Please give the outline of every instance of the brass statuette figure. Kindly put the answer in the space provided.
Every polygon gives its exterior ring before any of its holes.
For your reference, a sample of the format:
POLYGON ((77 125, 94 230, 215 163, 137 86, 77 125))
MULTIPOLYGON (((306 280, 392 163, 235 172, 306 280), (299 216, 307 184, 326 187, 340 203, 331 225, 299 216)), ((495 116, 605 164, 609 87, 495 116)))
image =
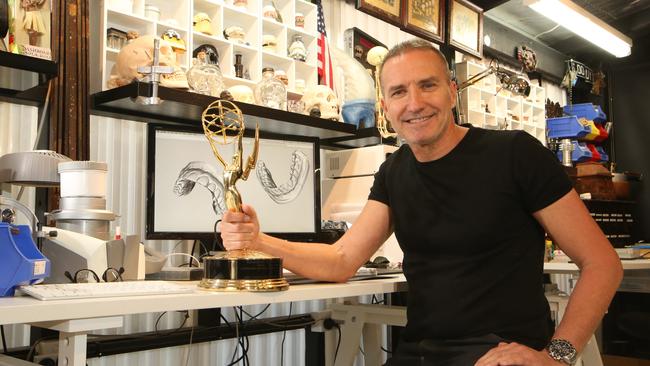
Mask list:
MULTIPOLYGON (((238 180, 247 180, 251 171, 255 168, 259 150, 259 126, 256 127, 253 151, 243 164, 243 138, 245 127, 242 112, 234 103, 224 100, 217 100, 209 105, 202 113, 202 122, 204 133, 215 157, 224 168, 223 179, 225 202, 228 210, 242 212, 242 197, 236 186, 238 180), (229 164, 219 152, 218 145, 228 145, 232 143, 236 144, 236 149, 229 164)), ((224 252, 204 258, 204 277, 199 286, 209 289, 220 290, 277 291, 288 289, 288 284, 282 274, 282 260, 257 251, 245 249, 224 252)))

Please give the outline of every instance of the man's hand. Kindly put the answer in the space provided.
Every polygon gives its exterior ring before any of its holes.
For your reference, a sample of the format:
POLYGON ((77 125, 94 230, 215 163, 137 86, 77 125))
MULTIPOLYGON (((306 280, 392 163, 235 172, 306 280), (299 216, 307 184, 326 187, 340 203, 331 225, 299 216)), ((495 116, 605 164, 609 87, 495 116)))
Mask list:
POLYGON ((245 249, 256 249, 258 245, 257 241, 259 234, 259 222, 255 211, 250 205, 242 204, 242 212, 236 212, 228 211, 223 214, 221 225, 221 236, 223 240, 224 247, 228 250, 245 249))
POLYGON ((538 351, 523 345, 516 343, 506 343, 502 342, 496 347, 489 351, 476 362, 475 366, 564 366, 566 365, 551 358, 546 350, 538 351))

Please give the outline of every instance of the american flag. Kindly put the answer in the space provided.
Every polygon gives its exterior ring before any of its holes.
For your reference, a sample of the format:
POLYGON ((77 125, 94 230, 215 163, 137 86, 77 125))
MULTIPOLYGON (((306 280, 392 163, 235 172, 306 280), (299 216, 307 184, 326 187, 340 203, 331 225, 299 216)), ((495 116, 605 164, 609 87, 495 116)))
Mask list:
POLYGON ((319 83, 328 86, 334 91, 333 69, 329 49, 321 0, 317 0, 317 29, 319 34, 318 43, 318 67, 319 83))

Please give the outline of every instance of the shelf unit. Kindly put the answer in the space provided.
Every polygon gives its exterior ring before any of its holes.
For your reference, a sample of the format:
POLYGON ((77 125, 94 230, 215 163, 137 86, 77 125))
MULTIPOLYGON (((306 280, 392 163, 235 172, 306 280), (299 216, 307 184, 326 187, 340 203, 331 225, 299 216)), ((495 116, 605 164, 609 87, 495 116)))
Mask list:
MULTIPOLYGON (((12 83, 11 78, 0 78, 0 101, 35 106, 42 104, 45 98, 47 91, 47 85, 46 81, 56 76, 57 72, 57 62, 35 58, 3 51, 0 51, 0 69, 4 68, 11 69, 12 73, 18 72, 25 75, 35 73, 38 75, 38 80, 27 87, 24 86, 24 82, 16 83, 12 83)), ((22 81, 29 80, 31 75, 24 77, 18 77, 17 79, 22 81)))
MULTIPOLYGON (((206 107, 217 98, 205 95, 190 93, 175 89, 163 87, 158 87, 158 96, 164 101, 158 105, 139 105, 132 100, 139 96, 151 97, 152 91, 151 83, 135 82, 131 84, 97 93, 91 96, 91 108, 93 114, 117 118, 126 118, 132 120, 144 122, 155 122, 165 124, 200 126, 201 114, 206 107)), ((291 135, 300 135, 314 137, 324 140, 338 138, 355 139, 357 128, 353 125, 294 113, 240 102, 235 102, 245 116, 247 125, 252 126, 259 123, 260 131, 269 133, 291 135)))
MULTIPOLYGON (((500 88, 497 77, 492 74, 468 87, 460 93, 460 110, 466 121, 478 127, 494 129, 524 130, 545 144, 546 140, 545 105, 545 91, 542 87, 531 84, 531 94, 527 97, 513 95, 508 91, 500 88)), ((463 82, 485 70, 484 66, 467 61, 456 64, 456 75, 459 83, 463 82)))
POLYGON ((203 44, 213 45, 219 53, 219 62, 226 86, 243 85, 254 87, 261 78, 262 67, 272 67, 277 70, 284 70, 289 79, 288 90, 290 99, 299 99, 302 95, 295 92, 295 79, 304 79, 306 86, 317 85, 317 32, 316 28, 317 10, 315 5, 303 0, 276 0, 275 3, 283 19, 283 24, 263 16, 262 8, 268 3, 261 0, 250 0, 246 7, 235 7, 231 0, 146 0, 146 4, 158 7, 160 11, 159 20, 147 18, 144 11, 145 0, 100 0, 92 4, 100 8, 90 12, 97 16, 91 24, 97 24, 96 31, 90 32, 95 46, 91 53, 91 59, 98 61, 92 63, 97 69, 92 71, 94 75, 102 75, 90 85, 93 92, 106 90, 111 71, 116 61, 119 50, 114 50, 107 47, 106 33, 108 28, 114 28, 124 31, 136 30, 140 35, 152 34, 160 36, 168 29, 175 29, 186 43, 186 52, 177 56, 177 64, 186 71, 191 65, 191 56, 194 49, 203 44), (290 59, 286 54, 295 34, 300 34, 309 53, 305 62, 290 59), (205 34, 194 30, 192 23, 194 15, 200 12, 206 13, 211 19, 211 34, 205 34), (225 39, 222 31, 229 26, 239 26, 245 31, 245 44, 225 39), (277 37, 278 43, 275 53, 262 49, 262 37, 265 33, 277 37), (247 71, 250 79, 235 78, 235 57, 238 53, 242 54, 245 76, 247 71), (305 17, 305 29, 294 26, 295 13, 302 13, 305 17))

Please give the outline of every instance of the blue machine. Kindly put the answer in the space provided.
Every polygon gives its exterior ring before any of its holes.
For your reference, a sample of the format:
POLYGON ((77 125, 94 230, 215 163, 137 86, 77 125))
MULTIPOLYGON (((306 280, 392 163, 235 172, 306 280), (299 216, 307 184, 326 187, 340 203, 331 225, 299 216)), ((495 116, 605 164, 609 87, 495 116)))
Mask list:
POLYGON ((31 236, 31 228, 27 225, 13 225, 4 222, 0 222, 0 296, 14 296, 15 286, 25 284, 32 284, 49 276, 51 267, 49 260, 43 256, 37 248, 31 236))

